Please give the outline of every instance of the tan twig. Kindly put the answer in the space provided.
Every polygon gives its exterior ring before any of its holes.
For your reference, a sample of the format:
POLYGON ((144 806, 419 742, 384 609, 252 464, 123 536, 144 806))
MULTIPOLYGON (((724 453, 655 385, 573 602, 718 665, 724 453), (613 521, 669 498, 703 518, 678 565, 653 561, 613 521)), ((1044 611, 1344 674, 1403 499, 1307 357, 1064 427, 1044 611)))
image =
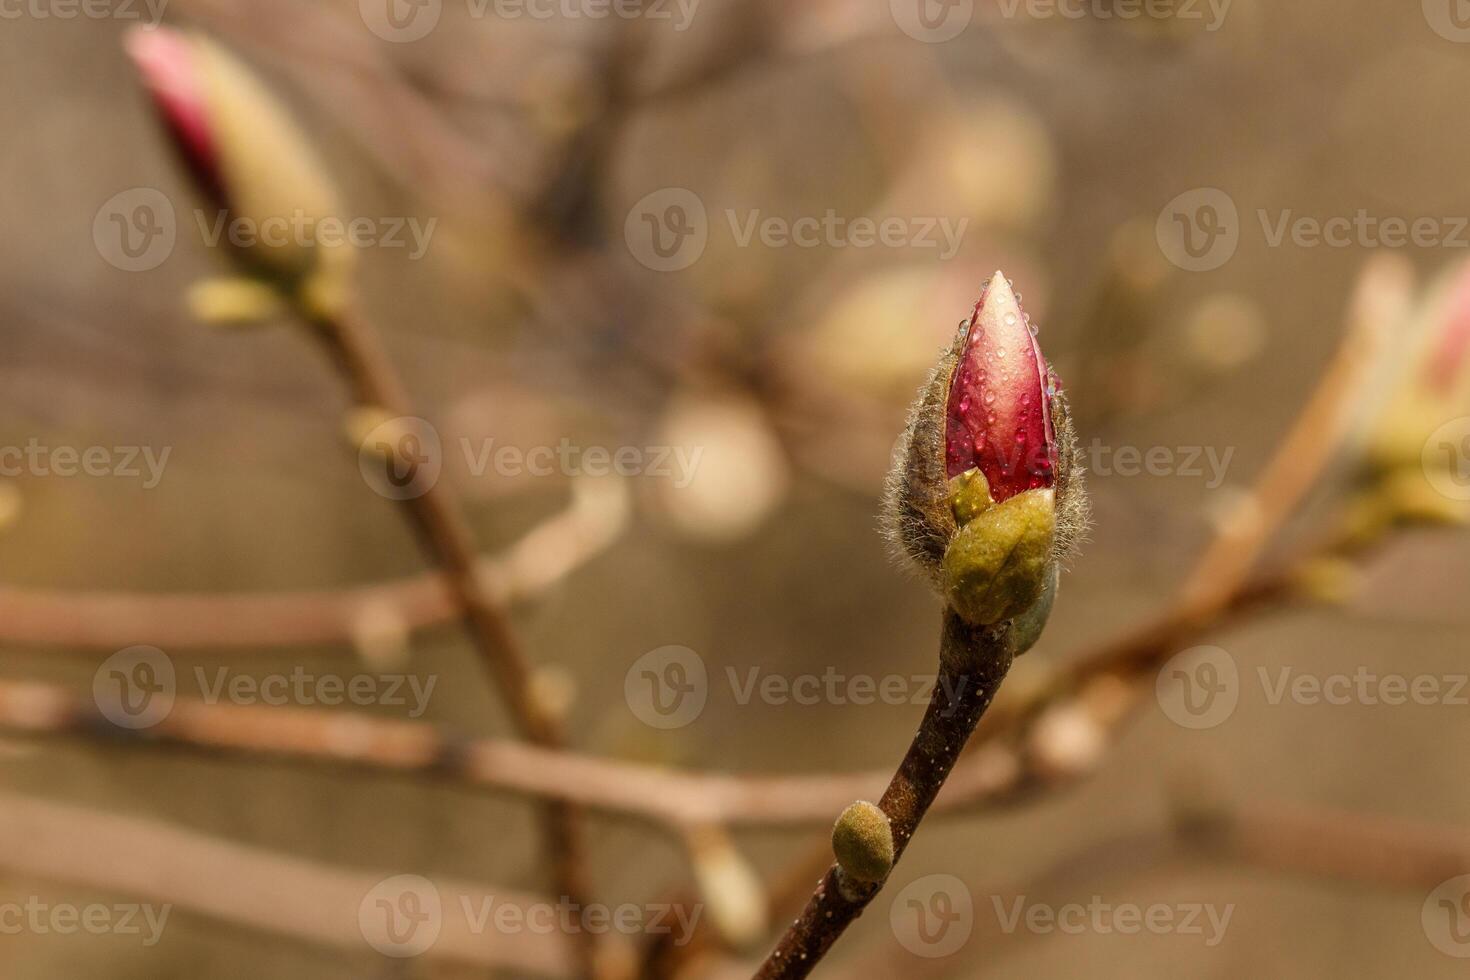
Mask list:
MULTIPOLYGON (((494 600, 480 576, 474 537, 466 518, 442 483, 433 480, 403 502, 427 551, 441 564, 449 589, 469 628, 485 668, 508 705, 521 735, 542 748, 559 749, 566 743, 561 720, 535 692, 531 667, 501 605, 494 600)), ((414 416, 412 401, 374 331, 355 308, 317 317, 312 321, 362 405, 403 417, 414 416)), ((545 834, 556 890, 573 904, 585 906, 589 901, 579 819, 572 806, 564 800, 549 800, 545 809, 545 834)), ((577 934, 588 974, 598 974, 596 936, 585 931, 577 934)))
MULTIPOLYGON (((55 591, 0 587, 0 641, 21 646, 56 647, 74 650, 118 649, 142 643, 170 650, 227 650, 237 654, 284 646, 346 646, 356 640, 364 614, 385 611, 410 632, 458 619, 459 611, 441 574, 429 573, 398 581, 336 590, 265 593, 177 594, 55 591)), ((626 527, 626 493, 616 481, 574 481, 573 502, 502 553, 478 559, 478 575, 492 600, 503 605, 530 603, 610 546, 626 527)))
MULTIPOLYGON (((1470 837, 1462 828, 1407 821, 1389 821, 1333 811, 1256 803, 1236 806, 1205 825, 1184 824, 1179 834, 1156 830, 1125 830, 1077 848, 1048 864, 1040 873, 1024 881, 966 883, 974 896, 998 896, 1004 899, 1025 896, 1027 903, 1055 908, 1096 896, 1103 880, 1114 890, 1175 868, 1197 868, 1201 859, 1280 874, 1303 875, 1315 880, 1356 882, 1366 886, 1424 896, 1447 879, 1470 871, 1470 837)), ((889 933, 879 953, 858 956, 862 975, 947 976, 955 974, 955 957, 925 961, 900 946, 889 933)), ((973 932, 965 948, 984 952, 986 967, 993 971, 1017 945, 1046 935, 1025 929, 1005 931, 992 911, 976 902, 973 932)))
MULTIPOLYGON (((0 794, 0 867, 11 873, 93 889, 100 888, 234 924, 360 954, 365 965, 381 961, 364 934, 364 904, 373 888, 393 875, 351 871, 210 837, 178 827, 19 796, 0 794)), ((459 910, 482 908, 487 900, 530 908, 544 899, 442 879, 432 882, 443 904, 438 937, 421 955, 427 959, 509 969, 520 975, 568 976, 571 968, 569 941, 562 935, 525 929, 514 932, 474 928, 474 921, 459 910)))

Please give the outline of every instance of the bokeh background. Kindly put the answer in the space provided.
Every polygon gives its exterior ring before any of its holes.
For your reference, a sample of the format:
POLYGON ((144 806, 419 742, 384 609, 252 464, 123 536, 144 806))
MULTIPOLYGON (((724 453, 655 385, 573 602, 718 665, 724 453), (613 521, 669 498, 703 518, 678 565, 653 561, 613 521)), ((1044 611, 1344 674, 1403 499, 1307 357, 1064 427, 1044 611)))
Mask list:
MULTIPOLYGON (((1093 473, 1095 529, 1065 581, 1047 636, 1017 670, 1028 678, 1161 609, 1278 442, 1342 339, 1351 291, 1375 244, 1273 246, 1259 216, 1452 218, 1468 213, 1462 120, 1470 52, 1451 5, 1237 1, 1134 18, 1102 0, 1073 16, 983 0, 933 7, 929 23, 899 0, 699 0, 688 17, 593 17, 576 4, 546 20, 447 1, 398 11, 440 18, 422 38, 391 37, 372 2, 169 0, 163 22, 205 30, 247 60, 304 124, 353 214, 435 223, 422 257, 374 246, 360 252, 361 303, 445 445, 681 447, 703 453, 691 483, 637 474, 597 498, 619 514, 615 539, 515 612, 516 624, 582 751, 675 767, 781 774, 883 769, 897 760, 923 709, 905 705, 741 703, 725 673, 904 675, 933 669, 937 602, 890 561, 876 528, 881 482, 910 397, 993 269, 1012 276, 1069 391, 1085 447, 1214 451, 1225 472, 1093 473), (637 659, 668 644, 693 649, 710 669, 709 703, 692 723, 668 732, 644 724, 623 693, 637 659), (862 249, 826 236, 813 247, 739 241, 726 212, 776 218, 899 218, 906 240, 862 249), (1237 209, 1229 256, 1192 271, 1169 235, 1171 205, 1203 187, 1221 190, 1237 209), (704 248, 650 269, 646 219, 666 217, 671 188, 702 205, 704 248), (915 230, 942 222, 965 228, 954 254, 918 241, 915 230)), ((114 3, 71 18, 39 0, 0 19, 0 443, 170 449, 162 480, 17 474, 0 482, 0 629, 16 593, 222 593, 336 589, 401 579, 428 567, 397 505, 372 492, 343 433, 351 399, 327 357, 291 315, 245 329, 200 324, 186 301, 191 284, 229 270, 192 221, 199 200, 123 50, 123 32, 152 13, 114 3), (93 229, 108 201, 137 187, 159 190, 177 209, 177 244, 155 269, 120 270, 93 229)), ((1210 637, 1241 665, 1245 689, 1228 722, 1192 732, 1149 703, 1081 785, 1016 808, 926 823, 894 881, 956 874, 975 894, 976 935, 949 958, 926 961, 895 943, 886 892, 825 965, 832 976, 1462 976, 1466 962, 1432 944, 1420 919, 1426 892, 1197 858, 1066 867, 1067 856, 1128 834, 1168 836, 1181 774, 1224 801, 1470 829, 1465 706, 1269 703, 1255 669, 1286 664, 1299 673, 1463 674, 1467 542, 1452 530, 1403 534, 1365 565, 1347 606, 1268 611, 1210 637), (1189 935, 1001 933, 990 898, 1029 891, 1050 901, 1233 905, 1222 942, 1189 935)), ((405 777, 14 734, 0 744, 3 791, 169 824, 359 872, 440 875, 533 892, 541 885, 535 807, 516 797, 405 777)), ((485 970, 318 945, 177 909, 157 947, 123 936, 5 935, 0 968, 14 978, 454 977, 485 970)), ((424 719, 468 736, 510 733, 463 632, 452 623, 405 634, 391 609, 375 609, 350 643, 241 650, 167 649, 182 677, 225 666, 237 674, 401 672, 438 680, 424 719)), ((444 471, 488 554, 566 509, 582 479, 470 472, 452 448, 444 471)), ((598 900, 652 902, 689 879, 679 846, 643 824, 596 816, 589 841, 598 900)), ((109 650, 67 642, 78 622, 61 615, 54 643, 33 623, 0 642, 0 676, 87 691, 109 650)), ((821 826, 739 832, 739 852, 767 880, 822 838, 821 826)), ((0 897, 113 903, 129 896, 12 871, 0 841, 0 897)), ((1429 280, 1465 256, 1461 239, 1390 250, 1429 280)), ((1270 550, 1283 553, 1340 494, 1347 469, 1337 468, 1270 550)), ((531 547, 527 575, 558 564, 558 538, 531 547)), ((355 709, 401 720, 402 707, 355 709)))

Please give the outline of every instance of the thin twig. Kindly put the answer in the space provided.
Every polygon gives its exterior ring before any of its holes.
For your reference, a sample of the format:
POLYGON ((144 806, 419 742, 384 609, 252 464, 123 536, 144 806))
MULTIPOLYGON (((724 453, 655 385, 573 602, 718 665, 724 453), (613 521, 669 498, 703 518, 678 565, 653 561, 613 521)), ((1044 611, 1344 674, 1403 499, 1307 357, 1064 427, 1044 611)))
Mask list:
MULTIPOLYGON (((561 720, 537 695, 532 683, 532 669, 501 606, 494 601, 480 576, 473 533, 466 518, 441 483, 433 481, 403 502, 427 550, 437 558, 480 654, 483 665, 500 690, 523 737, 548 750, 560 748, 566 743, 561 720)), ((313 323, 344 371, 361 404, 406 417, 415 415, 406 390, 373 330, 354 308, 336 315, 318 317, 313 323)), ((586 906, 589 894, 578 814, 566 801, 554 800, 545 803, 545 832, 556 888, 571 904, 586 906)), ((587 974, 598 974, 596 937, 585 930, 578 934, 587 974)))
MULTIPOLYGON (((181 594, 55 591, 0 587, 0 641, 21 646, 56 647, 74 651, 114 650, 140 643, 170 650, 227 650, 237 654, 285 646, 339 646, 344 650, 358 638, 363 616, 385 610, 406 633, 458 619, 461 614, 441 573, 433 572, 396 581, 334 590, 255 593, 181 594)), ((573 482, 573 503, 499 554, 479 558, 477 575, 493 601, 506 605, 532 602, 611 545, 626 526, 625 491, 613 481, 573 482)))
MULTIPOLYGON (((899 860, 1011 666, 1012 654, 1006 628, 975 628, 964 623, 951 611, 947 611, 941 640, 939 682, 914 739, 878 804, 892 827, 895 863, 899 860)), ((883 883, 866 883, 850 878, 838 864, 832 864, 796 921, 786 930, 755 976, 764 980, 792 980, 807 976, 840 936, 880 891, 883 883)))
MULTIPOLYGON (((206 836, 180 827, 9 794, 0 795, 0 867, 15 874, 120 893, 238 925, 360 954, 365 965, 382 960, 364 935, 364 902, 375 887, 395 874, 346 870, 206 836)), ((522 929, 514 932, 475 928, 475 921, 460 910, 486 908, 486 901, 528 909, 546 902, 536 897, 440 879, 432 883, 441 901, 438 938, 421 953, 427 959, 509 969, 520 975, 567 977, 571 973, 570 942, 560 933, 522 929)))

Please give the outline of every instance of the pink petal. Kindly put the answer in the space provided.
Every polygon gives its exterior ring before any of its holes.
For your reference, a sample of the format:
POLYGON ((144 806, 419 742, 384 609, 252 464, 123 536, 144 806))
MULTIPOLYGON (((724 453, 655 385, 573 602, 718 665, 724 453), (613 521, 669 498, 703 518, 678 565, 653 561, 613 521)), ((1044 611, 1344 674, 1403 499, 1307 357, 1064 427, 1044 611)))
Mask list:
POLYGON ((155 102, 170 127, 188 163, 209 192, 218 198, 222 196, 222 182, 203 86, 195 67, 193 47, 187 35, 179 31, 162 27, 153 28, 133 27, 125 36, 125 46, 155 102))
POLYGON ((1006 278, 998 271, 985 288, 968 324, 965 345, 951 382, 947 410, 946 439, 946 469, 951 478, 978 466, 989 482, 993 496, 997 503, 1026 490, 1053 486, 1055 478, 1056 448, 1051 416, 1048 368, 1027 320, 1006 278))
POLYGON ((1470 317, 1470 263, 1463 267, 1455 284, 1440 331, 1426 368, 1426 382, 1441 394, 1450 394, 1455 381, 1470 367, 1470 317))

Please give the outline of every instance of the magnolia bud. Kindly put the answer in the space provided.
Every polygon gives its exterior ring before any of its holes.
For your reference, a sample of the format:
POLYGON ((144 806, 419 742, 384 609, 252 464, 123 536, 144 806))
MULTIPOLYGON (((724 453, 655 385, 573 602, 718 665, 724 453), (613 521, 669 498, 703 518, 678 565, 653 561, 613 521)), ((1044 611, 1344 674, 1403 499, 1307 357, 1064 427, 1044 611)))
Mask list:
MULTIPOLYGON (((931 579, 950 607, 971 625, 994 625, 1027 613, 1053 591, 1056 565, 1069 554, 1086 523, 1086 504, 1076 463, 1075 437, 1056 378, 1041 353, 1032 325, 1003 274, 996 273, 916 402, 889 481, 884 523, 900 552, 931 579)), ((1035 643, 1049 611, 1049 605, 1024 621, 1023 648, 1035 643)))
POLYGON ((341 214, 336 195, 312 146, 286 110, 243 63, 202 35, 160 27, 134 30, 127 37, 127 48, 202 190, 233 219, 248 222, 251 244, 241 250, 247 262, 296 286, 309 276, 320 280, 341 272, 352 256, 344 241, 334 241, 331 247, 317 241, 317 228, 323 220, 341 214))
POLYGON ((895 859, 894 841, 889 819, 878 806, 868 802, 859 801, 849 806, 841 815, 834 826, 832 837, 833 850, 838 863, 846 874, 857 881, 875 883, 883 881, 892 869, 895 859))

